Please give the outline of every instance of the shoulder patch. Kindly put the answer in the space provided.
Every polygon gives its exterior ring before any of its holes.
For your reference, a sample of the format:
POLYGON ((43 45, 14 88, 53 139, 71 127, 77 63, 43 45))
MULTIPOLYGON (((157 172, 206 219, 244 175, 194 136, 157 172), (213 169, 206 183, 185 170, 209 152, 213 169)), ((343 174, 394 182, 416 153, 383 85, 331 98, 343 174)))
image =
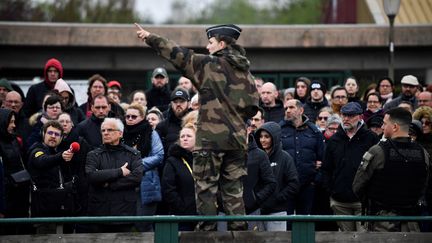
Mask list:
POLYGON ((366 170, 366 167, 367 169, 369 163, 372 159, 374 156, 374 155, 368 152, 367 152, 363 155, 362 160, 360 165, 361 169, 366 170))
POLYGON ((39 151, 37 152, 36 152, 34 157, 37 158, 45 153, 43 151, 39 151))

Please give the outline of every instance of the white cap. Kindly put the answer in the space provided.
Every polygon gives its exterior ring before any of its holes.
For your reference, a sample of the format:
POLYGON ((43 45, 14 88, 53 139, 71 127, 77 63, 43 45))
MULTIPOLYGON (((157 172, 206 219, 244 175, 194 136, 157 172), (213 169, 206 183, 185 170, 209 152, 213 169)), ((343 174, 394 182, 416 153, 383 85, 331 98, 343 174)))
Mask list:
POLYGON ((419 84, 418 80, 415 76, 411 75, 407 75, 403 77, 401 81, 401 84, 411 85, 414 86, 418 86, 419 84))

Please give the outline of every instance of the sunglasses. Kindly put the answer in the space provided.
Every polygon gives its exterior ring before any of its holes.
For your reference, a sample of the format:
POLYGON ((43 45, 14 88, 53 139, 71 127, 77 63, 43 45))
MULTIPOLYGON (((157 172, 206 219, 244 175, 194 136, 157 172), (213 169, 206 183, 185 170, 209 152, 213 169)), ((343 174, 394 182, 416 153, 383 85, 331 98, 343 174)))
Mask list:
POLYGON ((136 115, 126 115, 126 119, 130 120, 129 119, 135 120, 136 119, 137 119, 138 116, 136 115))
POLYGON ((321 120, 327 121, 328 119, 328 117, 324 117, 318 116, 319 117, 316 119, 321 120))
POLYGON ((47 134, 51 136, 59 137, 62 135, 60 133, 53 131, 47 131, 47 134))

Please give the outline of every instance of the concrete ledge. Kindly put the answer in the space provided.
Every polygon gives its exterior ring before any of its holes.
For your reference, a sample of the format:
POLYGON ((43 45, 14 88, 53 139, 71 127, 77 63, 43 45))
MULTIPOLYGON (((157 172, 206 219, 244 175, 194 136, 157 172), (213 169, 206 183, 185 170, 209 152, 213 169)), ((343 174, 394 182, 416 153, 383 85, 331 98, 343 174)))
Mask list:
MULTIPOLYGON (((94 234, 86 234, 32 235, 0 236, 0 242, 9 243, 36 243, 59 242, 70 243, 91 242, 102 243, 111 242, 115 243, 120 242, 128 242, 132 243, 145 242, 153 242, 154 238, 153 233, 98 233, 94 234)), ((244 232, 183 232, 179 233, 179 242, 190 243, 242 243, 247 242, 252 243, 263 242, 282 243, 291 242, 291 232, 258 232, 246 231, 244 232)), ((348 242, 355 243, 369 243, 384 242, 401 243, 405 242, 426 243, 432 242, 432 233, 410 233, 390 232, 386 233, 372 232, 363 233, 351 232, 316 232, 315 237, 315 242, 320 243, 331 243, 329 242, 342 243, 348 242)))
MULTIPOLYGON (((388 45, 388 25, 273 25, 269 26, 259 25, 241 25, 243 32, 238 43, 248 48, 322 48, 345 47, 383 47, 388 45)), ((0 46, 58 46, 81 47, 136 47, 144 45, 136 37, 136 30, 133 24, 84 24, 50 23, 4 22, 0 22, 0 46)), ((166 25, 162 26, 148 25, 146 28, 150 31, 167 37, 186 47, 203 47, 208 43, 203 31, 209 26, 200 25, 166 25)), ((432 25, 402 25, 395 27, 395 43, 399 46, 432 46, 432 25)))

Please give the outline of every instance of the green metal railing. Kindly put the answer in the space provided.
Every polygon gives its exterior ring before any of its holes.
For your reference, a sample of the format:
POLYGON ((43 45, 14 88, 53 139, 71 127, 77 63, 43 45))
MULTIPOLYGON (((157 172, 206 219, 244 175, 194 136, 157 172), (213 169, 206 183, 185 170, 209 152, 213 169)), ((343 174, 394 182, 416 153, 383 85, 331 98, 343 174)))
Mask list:
POLYGON ((292 221, 292 230, 291 239, 293 243, 310 243, 315 242, 315 227, 314 222, 323 221, 401 221, 405 222, 428 221, 432 221, 432 216, 346 216, 334 215, 330 216, 320 215, 299 215, 281 216, 259 215, 247 215, 243 216, 117 216, 95 217, 66 217, 44 218, 4 218, 0 219, 0 224, 22 224, 45 223, 95 223, 118 222, 155 222, 154 243, 178 243, 178 222, 205 221, 292 221))

